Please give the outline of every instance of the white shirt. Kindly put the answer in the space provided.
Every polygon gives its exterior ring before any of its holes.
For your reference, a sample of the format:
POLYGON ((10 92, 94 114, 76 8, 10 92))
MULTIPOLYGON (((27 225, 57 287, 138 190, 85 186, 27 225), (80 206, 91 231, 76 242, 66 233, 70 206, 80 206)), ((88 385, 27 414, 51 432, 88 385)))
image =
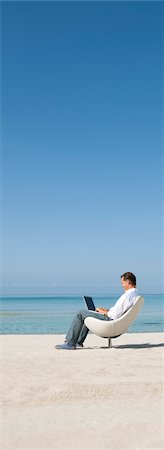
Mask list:
POLYGON ((124 294, 118 299, 113 307, 112 306, 108 312, 108 317, 110 317, 112 319, 116 319, 123 315, 125 312, 135 304, 136 298, 138 295, 138 291, 136 288, 133 288, 126 290, 124 294))

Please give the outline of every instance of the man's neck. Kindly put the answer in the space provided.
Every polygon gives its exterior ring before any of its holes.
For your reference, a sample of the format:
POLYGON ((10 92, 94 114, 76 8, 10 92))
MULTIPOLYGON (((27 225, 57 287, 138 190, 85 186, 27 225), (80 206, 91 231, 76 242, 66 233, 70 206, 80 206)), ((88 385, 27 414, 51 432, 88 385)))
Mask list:
POLYGON ((130 289, 135 289, 136 287, 137 286, 129 285, 129 287, 127 287, 126 291, 130 289))

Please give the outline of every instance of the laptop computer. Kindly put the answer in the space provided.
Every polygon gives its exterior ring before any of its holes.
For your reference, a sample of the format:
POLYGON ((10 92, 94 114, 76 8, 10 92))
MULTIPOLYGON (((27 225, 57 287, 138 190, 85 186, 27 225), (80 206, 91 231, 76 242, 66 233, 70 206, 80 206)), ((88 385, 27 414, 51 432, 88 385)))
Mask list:
POLYGON ((95 307, 94 303, 92 299, 92 297, 86 296, 83 297, 86 305, 89 311, 90 310, 95 311, 96 308, 95 307))

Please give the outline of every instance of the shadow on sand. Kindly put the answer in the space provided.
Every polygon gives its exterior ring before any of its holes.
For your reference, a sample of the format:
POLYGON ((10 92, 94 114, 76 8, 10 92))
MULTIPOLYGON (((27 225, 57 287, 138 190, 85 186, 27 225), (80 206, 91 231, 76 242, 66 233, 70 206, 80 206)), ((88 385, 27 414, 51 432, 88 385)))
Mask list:
POLYGON ((144 349, 157 348, 164 347, 164 343, 155 344, 149 343, 145 343, 143 344, 134 344, 118 345, 117 346, 113 345, 113 347, 116 349, 144 349))
MULTIPOLYGON (((113 341, 111 349, 134 349, 132 350, 143 349, 160 348, 164 347, 164 343, 154 344, 149 343, 137 344, 131 344, 119 345, 115 345, 113 341)), ((80 348, 77 350, 89 350, 102 349, 106 349, 111 350, 107 347, 109 346, 100 346, 102 347, 96 346, 92 346, 94 347, 85 347, 81 349, 80 348)), ((113 340, 114 342, 114 339, 113 340)))

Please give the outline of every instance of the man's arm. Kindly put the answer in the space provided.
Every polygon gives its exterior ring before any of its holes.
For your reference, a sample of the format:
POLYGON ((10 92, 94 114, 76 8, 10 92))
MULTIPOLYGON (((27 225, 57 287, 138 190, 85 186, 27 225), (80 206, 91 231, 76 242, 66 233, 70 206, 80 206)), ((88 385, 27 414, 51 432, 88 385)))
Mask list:
POLYGON ((96 311, 102 314, 107 316, 109 311, 108 309, 104 308, 96 308, 96 311))

